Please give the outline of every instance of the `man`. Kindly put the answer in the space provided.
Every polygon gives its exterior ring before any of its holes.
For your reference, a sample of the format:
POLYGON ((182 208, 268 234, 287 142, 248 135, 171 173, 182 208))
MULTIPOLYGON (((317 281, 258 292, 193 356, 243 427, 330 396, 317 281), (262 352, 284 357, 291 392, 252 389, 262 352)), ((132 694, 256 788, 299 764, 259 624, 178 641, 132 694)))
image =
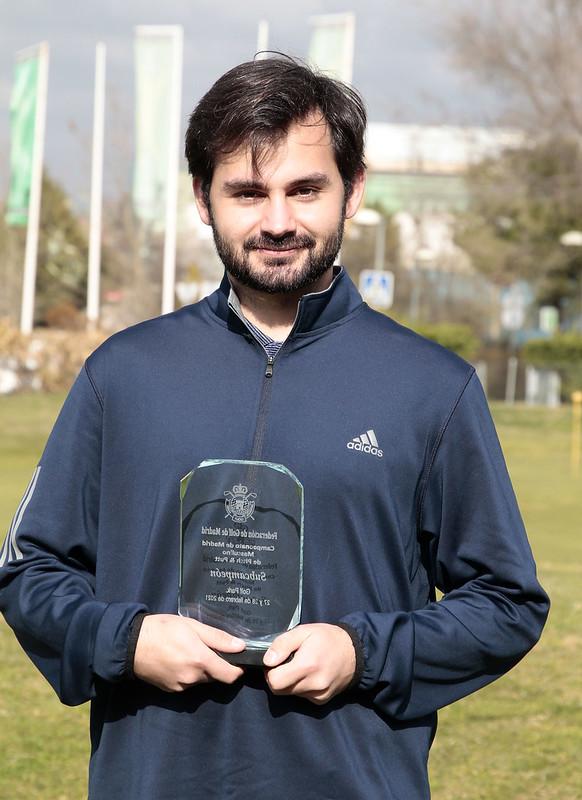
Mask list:
POLYGON ((412 800, 429 797, 427 759, 436 724, 436 710, 494 680, 515 664, 538 640, 549 601, 540 586, 485 399, 472 367, 365 306, 345 271, 334 267, 345 220, 356 212, 364 189, 364 108, 355 92, 286 58, 275 58, 240 65, 219 79, 191 114, 185 149, 201 218, 211 226, 226 273, 220 289, 202 302, 115 335, 89 358, 63 409, 13 523, 1 555, 0 606, 24 648, 66 704, 92 699, 90 789, 91 798, 246 798, 262 795, 305 800, 412 800), (306 488, 302 623, 277 637, 263 658, 265 669, 241 668, 218 654, 240 652, 245 644, 224 631, 178 616, 180 478, 207 458, 276 462, 289 468, 306 488), (435 603, 435 586, 445 595, 435 603))

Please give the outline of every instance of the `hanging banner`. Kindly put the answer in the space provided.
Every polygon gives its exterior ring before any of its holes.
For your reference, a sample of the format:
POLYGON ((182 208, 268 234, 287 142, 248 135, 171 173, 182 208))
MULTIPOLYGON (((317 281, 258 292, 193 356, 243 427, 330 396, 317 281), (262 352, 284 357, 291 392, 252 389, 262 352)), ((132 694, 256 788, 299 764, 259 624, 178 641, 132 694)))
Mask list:
POLYGON ((38 88, 39 62, 38 48, 32 48, 18 53, 10 105, 11 142, 10 151, 10 184, 5 219, 8 224, 16 226, 26 226, 28 220, 33 164, 35 124, 38 88))
POLYGON ((133 204, 137 217, 159 231, 164 229, 166 214, 166 195, 169 166, 169 150, 172 132, 173 90, 175 67, 175 47, 181 47, 182 31, 181 26, 138 26, 136 30, 135 49, 136 102, 135 109, 135 156, 133 186, 133 204))
POLYGON ((352 83, 355 28, 355 14, 350 12, 340 14, 320 15, 311 17, 310 22, 313 28, 309 48, 308 61, 322 71, 348 84, 352 83))

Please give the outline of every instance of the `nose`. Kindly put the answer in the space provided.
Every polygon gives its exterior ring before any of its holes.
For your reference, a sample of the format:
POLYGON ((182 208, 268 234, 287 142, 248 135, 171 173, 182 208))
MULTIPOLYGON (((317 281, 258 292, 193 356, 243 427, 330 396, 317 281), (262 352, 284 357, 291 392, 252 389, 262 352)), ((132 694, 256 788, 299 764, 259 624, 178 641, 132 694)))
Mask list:
POLYGON ((270 197, 264 207, 264 214, 261 223, 261 232, 276 237, 281 237, 287 234, 296 232, 296 222, 288 198, 284 196, 270 197))

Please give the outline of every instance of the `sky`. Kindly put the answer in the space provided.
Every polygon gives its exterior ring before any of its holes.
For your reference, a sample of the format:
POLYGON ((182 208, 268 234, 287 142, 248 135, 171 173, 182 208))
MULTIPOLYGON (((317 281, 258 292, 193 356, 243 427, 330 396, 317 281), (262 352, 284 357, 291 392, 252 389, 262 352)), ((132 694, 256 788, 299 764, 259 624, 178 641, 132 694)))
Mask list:
POLYGON ((112 195, 129 187, 132 167, 133 117, 134 26, 142 24, 181 24, 184 30, 183 131, 189 114, 199 98, 223 72, 255 54, 259 19, 269 21, 269 48, 303 58, 307 57, 311 15, 356 11, 356 34, 353 83, 366 99, 370 121, 440 124, 486 124, 494 121, 498 100, 454 69, 442 28, 444 14, 462 0, 303 0, 281 3, 265 0, 164 0, 45 0, 0 0, 0 198, 5 196, 8 184, 9 106, 16 51, 45 39, 50 43, 50 57, 45 165, 52 177, 64 185, 77 209, 84 210, 88 207, 95 47, 99 40, 107 45, 107 79, 105 169, 105 191, 112 195))

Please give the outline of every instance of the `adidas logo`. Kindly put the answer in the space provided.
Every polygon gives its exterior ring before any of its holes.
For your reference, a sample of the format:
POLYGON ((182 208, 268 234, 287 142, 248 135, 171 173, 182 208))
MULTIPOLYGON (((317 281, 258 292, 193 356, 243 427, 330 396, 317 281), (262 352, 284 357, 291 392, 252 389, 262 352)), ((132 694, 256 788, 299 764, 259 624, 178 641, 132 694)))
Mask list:
POLYGON ((383 450, 379 448, 376 436, 373 430, 368 430, 368 431, 353 439, 347 443, 347 448, 350 449, 372 454, 380 458, 383 458, 383 450))

